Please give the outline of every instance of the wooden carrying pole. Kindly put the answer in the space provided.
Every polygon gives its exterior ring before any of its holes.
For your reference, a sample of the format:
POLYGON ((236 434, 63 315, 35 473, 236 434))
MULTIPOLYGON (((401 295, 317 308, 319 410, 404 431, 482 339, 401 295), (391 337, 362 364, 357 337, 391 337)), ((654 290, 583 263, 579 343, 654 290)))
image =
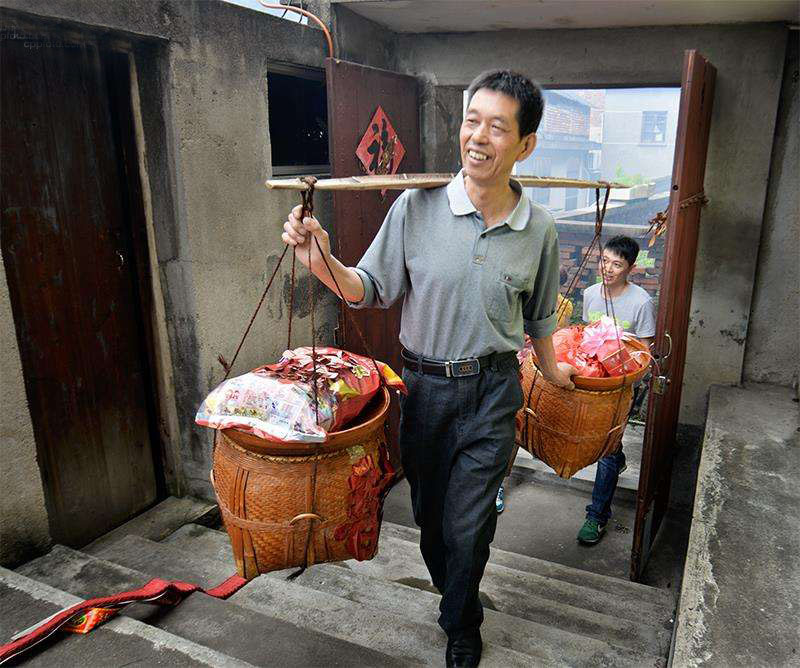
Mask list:
MULTIPOLYGON (((345 191, 372 190, 401 190, 419 188, 432 188, 446 186, 456 175, 449 173, 437 173, 435 174, 402 174, 371 176, 357 176, 318 180, 315 185, 315 190, 345 191)), ((627 188, 628 186, 613 182, 528 176, 512 176, 523 187, 553 188, 557 187, 576 188, 627 188)), ((267 189, 308 191, 309 185, 299 178, 266 180, 267 189)))

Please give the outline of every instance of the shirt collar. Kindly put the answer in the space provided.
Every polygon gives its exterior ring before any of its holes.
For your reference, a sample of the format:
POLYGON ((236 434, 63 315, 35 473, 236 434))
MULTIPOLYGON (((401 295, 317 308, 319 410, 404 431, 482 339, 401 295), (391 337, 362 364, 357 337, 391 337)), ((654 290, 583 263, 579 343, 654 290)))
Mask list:
MULTIPOLYGON (((446 187, 451 212, 456 216, 468 215, 477 212, 477 210, 466 192, 463 168, 446 187)), ((519 194, 520 198, 515 208, 502 224, 507 224, 513 231, 520 231, 525 228, 530 217, 530 203, 519 184, 513 178, 509 183, 513 190, 519 194)))

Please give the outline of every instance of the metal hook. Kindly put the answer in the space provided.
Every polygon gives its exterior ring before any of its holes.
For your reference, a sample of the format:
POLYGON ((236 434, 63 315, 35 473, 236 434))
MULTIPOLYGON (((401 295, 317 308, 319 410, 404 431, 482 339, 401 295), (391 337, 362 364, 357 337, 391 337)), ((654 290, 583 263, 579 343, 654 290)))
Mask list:
POLYGON ((664 331, 664 337, 668 344, 668 352, 664 355, 659 357, 661 362, 665 361, 671 356, 672 350, 673 345, 671 336, 668 331, 664 331))

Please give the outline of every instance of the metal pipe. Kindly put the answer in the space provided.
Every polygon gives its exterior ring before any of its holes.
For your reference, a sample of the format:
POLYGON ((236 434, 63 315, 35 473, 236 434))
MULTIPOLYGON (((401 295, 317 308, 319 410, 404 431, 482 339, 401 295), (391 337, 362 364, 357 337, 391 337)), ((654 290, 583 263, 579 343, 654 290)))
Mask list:
POLYGON ((322 20, 312 13, 304 9, 294 7, 290 5, 285 5, 281 4, 264 2, 259 0, 259 3, 265 8, 282 10, 295 12, 305 16, 313 20, 319 25, 323 32, 327 43, 329 53, 329 57, 334 58, 334 49, 331 34, 322 20))

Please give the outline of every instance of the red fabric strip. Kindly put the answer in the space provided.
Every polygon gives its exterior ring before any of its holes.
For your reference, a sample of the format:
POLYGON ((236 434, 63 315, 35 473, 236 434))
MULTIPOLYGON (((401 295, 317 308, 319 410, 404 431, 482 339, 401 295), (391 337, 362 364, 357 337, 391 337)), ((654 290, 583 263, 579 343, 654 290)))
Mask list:
POLYGON ((139 589, 120 593, 111 596, 94 598, 76 604, 49 618, 22 637, 0 646, 0 664, 26 650, 49 636, 68 622, 76 615, 84 613, 93 608, 106 608, 121 607, 134 602, 141 601, 171 604, 196 591, 200 591, 215 598, 226 599, 235 593, 249 581, 235 574, 216 587, 206 590, 194 584, 175 581, 168 581, 156 578, 150 581, 139 589))

